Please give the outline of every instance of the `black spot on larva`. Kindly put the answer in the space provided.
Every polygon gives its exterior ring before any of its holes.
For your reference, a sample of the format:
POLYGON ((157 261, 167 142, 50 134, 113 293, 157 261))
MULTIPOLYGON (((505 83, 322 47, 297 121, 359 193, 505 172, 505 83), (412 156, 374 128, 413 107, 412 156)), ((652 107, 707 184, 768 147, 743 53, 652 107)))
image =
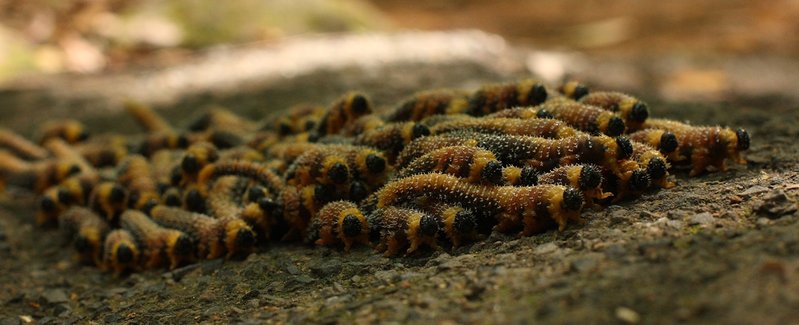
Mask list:
POLYGON ((419 227, 422 235, 433 237, 438 233, 440 227, 437 221, 434 217, 427 215, 423 215, 420 220, 419 227))
POLYGON ((91 250, 91 246, 88 240, 88 239, 83 236, 77 236, 74 243, 74 247, 78 253, 85 253, 90 251, 91 250))
POLYGON ((362 230, 361 222, 355 215, 351 215, 351 214, 344 217, 342 223, 343 232, 346 237, 354 237, 360 234, 362 230))
POLYGON ((375 174, 380 173, 384 171, 386 166, 386 160, 378 155, 373 154, 369 154, 366 158, 365 162, 369 172, 375 174))
POLYGON ((666 154, 670 153, 677 149, 679 144, 677 138, 673 133, 669 132, 664 132, 661 136, 659 148, 660 152, 666 154))
POLYGON ((532 167, 526 166, 522 168, 520 175, 519 184, 517 185, 524 186, 533 186, 538 184, 538 171, 532 167))
POLYGON ((72 203, 73 199, 71 193, 67 190, 63 188, 61 188, 57 190, 57 195, 58 201, 62 204, 68 204, 72 203))
POLYGON ((648 105, 640 101, 637 101, 631 109, 629 117, 633 121, 640 122, 644 122, 648 118, 649 114, 648 105))
POLYGON ((181 201, 179 196, 172 194, 168 194, 166 195, 165 196, 165 203, 167 206, 178 207, 181 205, 181 201))
POLYGON ((247 198, 249 202, 258 202, 263 198, 265 197, 265 193, 266 191, 264 187, 257 185, 256 185, 249 188, 247 198))
POLYGON ((347 181, 349 173, 347 166, 341 163, 334 163, 328 171, 328 176, 333 183, 337 184, 341 184, 347 181))
POLYGON ((265 197, 258 199, 257 203, 261 210, 265 212, 266 214, 271 215, 275 215, 275 211, 276 213, 280 206, 278 203, 271 199, 266 197, 265 197))
POLYGON ((307 131, 311 130, 316 126, 316 122, 311 120, 305 122, 304 129, 307 131))
POLYGON ((567 210, 571 210, 576 211, 581 209, 583 204, 583 195, 579 190, 569 187, 564 191, 563 196, 563 203, 562 207, 567 210))
POLYGON ((170 172, 170 184, 175 186, 179 185, 182 181, 182 171, 181 173, 182 168, 178 168, 176 165, 170 172))
POLYGON ((196 158, 193 154, 188 154, 182 159, 181 163, 181 167, 186 173, 193 174, 198 172, 199 170, 199 164, 196 158))
POLYGON ((546 88, 541 84, 535 84, 532 88, 528 94, 528 105, 536 105, 545 102, 548 96, 546 88))
POLYGON ((117 184, 114 184, 111 189, 109 195, 108 199, 110 203, 114 203, 118 204, 123 202, 125 198, 125 189, 121 186, 117 184))
POLYGON ((191 189, 186 193, 185 202, 186 206, 189 211, 196 212, 205 212, 205 200, 197 189, 191 189))
POLYGON ((625 137, 616 137, 615 140, 618 146, 617 153, 617 159, 621 160, 630 158, 633 153, 633 147, 629 139, 625 137))
POLYGON ((211 120, 211 114, 206 113, 201 116, 201 117, 194 121, 188 126, 189 130, 194 131, 201 131, 206 129, 210 126, 211 120))
POLYGON ((278 127, 278 131, 280 134, 281 135, 288 135, 293 133, 294 132, 291 126, 286 122, 281 122, 278 127))
POLYGON ((142 212, 149 215, 151 211, 154 207, 158 205, 158 201, 154 199, 150 199, 152 200, 148 200, 145 204, 141 209, 142 212))
POLYGON ((635 191, 639 191, 644 190, 651 185, 651 180, 648 173, 643 170, 634 170, 629 180, 629 185, 631 190, 635 191))
POLYGON ((362 114, 367 113, 370 109, 368 100, 362 95, 358 94, 357 94, 352 97, 351 103, 351 107, 352 111, 353 112, 357 114, 362 114))
POLYGON ((256 236, 252 230, 246 228, 242 228, 237 231, 235 242, 235 247, 238 247, 239 249, 248 248, 254 245, 256 240, 256 236))
POLYGON ((469 233, 473 231, 477 228, 477 217, 471 211, 467 210, 461 210, 456 213, 453 222, 453 227, 458 234, 465 234, 469 233))
POLYGON ((572 97, 574 100, 578 100, 585 96, 589 93, 589 89, 587 86, 583 85, 576 85, 573 91, 572 97))
POLYGON ((748 150, 750 146, 750 137, 747 131, 741 128, 740 128, 736 130, 737 142, 737 148, 740 150, 748 150))
POLYGON ((597 166, 591 165, 584 165, 580 173, 579 182, 580 188, 584 190, 598 187, 602 181, 602 177, 601 170, 597 166))
POLYGON ((331 186, 319 185, 314 186, 314 200, 318 203, 322 204, 333 201, 334 193, 335 189, 331 186))
POLYGON ((536 117, 538 118, 547 119, 551 119, 555 117, 550 113, 550 112, 545 109, 539 109, 536 113, 536 117))
POLYGON ((482 171, 481 170, 481 175, 482 179, 494 184, 501 184, 503 176, 502 173, 502 164, 497 161, 489 161, 484 167, 482 171))
POLYGON ((226 149, 236 147, 241 145, 245 142, 241 137, 231 132, 218 130, 213 132, 210 137, 209 141, 215 146, 220 149, 226 149))
POLYGON ((349 191, 349 198, 351 201, 358 202, 366 198, 369 194, 368 190, 363 182, 355 181, 351 183, 349 191))
POLYGON ((660 158, 654 158, 649 161, 647 168, 647 172, 652 179, 659 179, 666 175, 667 171, 667 166, 665 162, 660 158))
POLYGON ((174 251, 176 255, 181 256, 191 255, 194 251, 194 246, 192 241, 186 234, 181 234, 177 239, 175 244, 174 251))
POLYGON ((605 130, 605 134, 612 137, 618 136, 624 133, 625 128, 625 124, 621 118, 617 116, 612 116, 608 122, 607 129, 605 130))
POLYGON ((81 169, 78 165, 72 164, 69 168, 66 176, 70 176, 78 173, 82 170, 81 169))
POLYGON ((133 251, 128 245, 124 244, 120 244, 117 248, 117 250, 116 259, 119 264, 126 264, 132 261, 133 259, 133 251))
POLYGON ((87 139, 90 135, 90 133, 86 130, 81 130, 77 136, 77 141, 83 141, 87 139))
POLYGON ((416 124, 413 126, 412 133, 412 139, 414 139, 419 138, 423 136, 427 136, 431 133, 428 127, 422 124, 416 124))
POLYGON ((186 135, 182 134, 178 136, 177 140, 177 144, 178 148, 184 148, 188 147, 189 143, 189 141, 186 135))

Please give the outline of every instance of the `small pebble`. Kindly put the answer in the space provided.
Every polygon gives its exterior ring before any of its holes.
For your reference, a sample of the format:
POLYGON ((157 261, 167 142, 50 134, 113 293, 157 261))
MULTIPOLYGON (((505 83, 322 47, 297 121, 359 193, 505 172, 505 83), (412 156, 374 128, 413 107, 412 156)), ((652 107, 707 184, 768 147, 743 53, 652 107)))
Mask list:
POLYGON ((616 317, 620 320, 626 323, 631 324, 636 324, 640 322, 640 315, 635 311, 629 308, 625 307, 618 307, 615 312, 616 317))

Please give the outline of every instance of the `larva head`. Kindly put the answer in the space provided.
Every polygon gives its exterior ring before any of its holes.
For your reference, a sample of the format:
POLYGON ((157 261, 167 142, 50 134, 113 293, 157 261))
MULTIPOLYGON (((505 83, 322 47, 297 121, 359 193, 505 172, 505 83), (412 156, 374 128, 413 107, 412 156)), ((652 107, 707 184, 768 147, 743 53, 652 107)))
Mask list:
POLYGON ((589 88, 585 85, 579 82, 575 81, 569 81, 562 85, 560 90, 565 96, 575 100, 578 100, 583 97, 589 93, 589 88))
POLYGON ((371 174, 378 174, 383 172, 386 168, 387 163, 385 158, 377 152, 372 153, 368 153, 364 159, 364 163, 368 172, 371 174))
POLYGON ((405 142, 406 144, 415 139, 425 136, 429 136, 431 133, 430 129, 425 125, 424 124, 416 123, 412 123, 410 134, 410 135, 406 140, 405 142))
POLYGON ((364 183, 360 181, 354 181, 350 184, 349 193, 349 200, 356 202, 358 202, 366 198, 369 194, 368 189, 364 183))
POLYGON ((524 98, 521 98, 520 103, 527 105, 537 105, 547 100, 548 94, 546 87, 542 83, 533 81, 529 81, 527 82, 523 82, 520 91, 520 95, 524 96, 524 98))
POLYGON ((649 115, 649 112, 647 104, 641 101, 637 100, 630 101, 624 101, 621 108, 622 112, 629 109, 628 117, 630 121, 639 122, 645 122, 649 115))
POLYGON ((537 118, 546 119, 553 119, 554 117, 552 114, 552 113, 545 109, 538 109, 536 112, 536 116, 537 118))
POLYGON ((245 198, 247 202, 260 202, 260 200, 266 198, 268 193, 267 189, 262 186, 258 185, 252 185, 247 191, 246 198, 245 198))
POLYGON ((99 254, 103 239, 103 234, 101 230, 96 227, 85 227, 80 230, 75 239, 74 246, 77 252, 81 254, 99 254))
POLYGON ((104 262, 115 269, 120 272, 137 264, 140 253, 138 248, 129 232, 119 229, 117 229, 109 233, 105 240, 104 250, 105 254, 104 262))
POLYGON ((658 147, 659 151, 664 154, 668 154, 674 152, 677 148, 679 144, 677 137, 672 132, 664 131, 661 136, 658 147))
MULTIPOLYGON (((317 203, 322 204, 333 201, 335 196, 335 189, 333 186, 329 186, 318 184, 313 187, 312 193, 313 196, 312 201, 317 203)), ((303 192, 306 193, 305 189, 303 192)))
POLYGON ((564 190, 563 195, 562 208, 566 210, 573 211, 578 211, 582 208, 584 201, 582 192, 577 189, 570 187, 568 187, 564 190))
POLYGON ((343 158, 335 156, 330 156, 325 159, 322 165, 323 173, 332 183, 337 184, 342 184, 346 182, 349 178, 350 172, 345 160, 343 158))
POLYGON ((748 133, 745 129, 739 128, 735 130, 737 142, 736 140, 737 148, 740 151, 744 151, 749 149, 750 145, 750 137, 748 133))
POLYGON ((502 183, 503 179, 502 165, 499 161, 495 160, 489 160, 484 166, 481 172, 481 178, 484 180, 493 184, 498 184, 502 183))
POLYGON ((184 192, 183 202, 184 208, 192 212, 203 213, 206 209, 205 198, 202 194, 198 188, 192 188, 184 192))
POLYGON ((467 234, 471 233, 475 231, 477 227, 477 218, 475 214, 469 210, 463 209, 459 209, 456 213, 453 220, 453 228, 457 234, 467 234))
POLYGON ((607 126, 603 133, 609 136, 614 137, 618 136, 624 133, 625 129, 625 124, 622 118, 614 115, 615 116, 610 117, 608 121, 607 126))
POLYGON ((346 109, 350 114, 350 116, 355 117, 361 116, 372 112, 371 105, 368 98, 364 95, 359 93, 354 93, 349 95, 346 101, 346 109))
POLYGON ((668 170, 668 166, 665 160, 661 157, 651 157, 646 164, 646 169, 648 174, 652 180, 657 180, 667 175, 668 170))
POLYGON ((598 188, 601 184, 603 179, 601 170, 598 166, 594 165, 583 165, 580 172, 579 179, 579 188, 583 190, 598 188))
POLYGON ((59 186, 56 191, 56 195, 57 199, 58 202, 64 205, 67 205, 75 203, 76 199, 74 195, 67 188, 60 186, 59 186))
POLYGON ((651 179, 647 171, 643 169, 637 169, 632 172, 631 176, 628 181, 628 185, 631 191, 642 191, 650 187, 651 183, 651 179))
POLYGON ((115 263, 119 265, 129 265, 136 261, 138 257, 139 253, 137 247, 131 242, 120 242, 112 251, 112 256, 111 260, 115 263))
POLYGON ((519 184, 517 185, 524 186, 533 186, 538 184, 538 172, 534 167, 526 166, 521 169, 519 180, 519 184))
POLYGON ((65 141, 72 144, 86 140, 89 136, 89 132, 88 132, 83 124, 78 121, 72 120, 68 120, 64 122, 62 131, 61 136, 65 141))
POLYGON ((39 206, 42 212, 46 214, 51 215, 58 213, 60 210, 59 200, 57 196, 57 189, 52 189, 47 191, 46 191, 42 197, 39 202, 39 206))
POLYGON ((173 207, 177 207, 181 206, 182 202, 180 190, 175 187, 170 187, 165 190, 162 196, 162 201, 164 205, 173 207))
POLYGON ((248 252, 256 244, 256 234, 246 222, 237 218, 227 221, 225 229, 225 241, 228 252, 230 255, 240 252, 248 252))
POLYGON ((124 204, 125 199, 127 195, 125 188, 120 185, 112 182, 108 188, 107 195, 107 199, 108 203, 115 204, 124 204))
POLYGON ((629 139, 625 137, 615 137, 615 140, 617 147, 616 153, 617 155, 616 159, 621 160, 625 159, 629 159, 633 154, 633 146, 629 139))
POLYGON ((188 148, 181 162, 181 169, 188 174, 194 175, 200 171, 204 166, 217 160, 219 156, 215 146, 206 142, 202 142, 200 143, 195 143, 188 148))
POLYGON ((170 231, 166 241, 167 251, 169 256, 182 257, 180 258, 188 257, 193 255, 195 251, 195 247, 194 243, 190 237, 184 233, 177 231, 170 231))
POLYGON ((339 220, 340 224, 340 232, 344 237, 349 238, 354 238, 360 235, 364 234, 368 231, 369 227, 366 219, 357 209, 348 209, 342 212, 342 215, 339 220))
POLYGON ((420 217, 419 222, 419 230, 421 235, 429 237, 435 237, 440 230, 440 226, 437 219, 435 217, 425 214, 420 217))

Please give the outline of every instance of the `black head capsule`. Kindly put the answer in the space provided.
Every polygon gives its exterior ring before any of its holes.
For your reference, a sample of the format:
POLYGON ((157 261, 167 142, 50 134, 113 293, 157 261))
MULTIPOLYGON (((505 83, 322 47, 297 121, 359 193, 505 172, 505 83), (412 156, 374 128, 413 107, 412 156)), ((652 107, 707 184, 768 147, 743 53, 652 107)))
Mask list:
POLYGON ((288 135, 293 133, 294 131, 291 125, 290 126, 288 122, 282 121, 284 122, 280 122, 278 127, 278 131, 280 135, 288 135))
POLYGON ((173 192, 169 192, 171 193, 166 193, 164 196, 164 201, 165 205, 173 207, 178 207, 181 205, 181 201, 180 197, 177 193, 173 192))
POLYGON ((577 100, 578 100, 587 95, 590 91, 588 87, 584 85, 580 84, 574 87, 572 95, 572 99, 577 100))
POLYGON ((601 170, 598 166, 592 165, 584 165, 580 173, 579 182, 580 188, 584 190, 589 189, 596 188, 600 185, 603 180, 601 170))
POLYGON ((185 193, 185 204, 188 210, 194 212, 204 212, 206 207, 205 206, 205 200, 201 194, 198 189, 191 189, 185 193))
POLYGON ((123 202, 125 198, 125 190, 121 185, 117 184, 116 184, 114 185, 113 185, 110 191, 108 199, 109 199, 110 203, 113 203, 118 204, 123 202))
POLYGON ((81 142, 86 140, 89 138, 90 134, 87 130, 82 130, 78 133, 77 137, 77 141, 81 142))
POLYGON ((341 163, 334 163, 328 171, 328 176, 333 183, 337 184, 341 184, 347 181, 349 173, 347 166, 341 163))
POLYGON ((261 210, 267 214, 272 216, 276 215, 275 212, 279 210, 280 206, 278 203, 273 200, 269 198, 263 197, 257 201, 258 205, 261 210))
POLYGON ((305 131, 309 131, 316 127, 316 122, 312 120, 309 120, 305 122, 304 129, 305 131))
POLYGON ((659 147, 659 151, 664 154, 668 154, 675 151, 679 144, 677 137, 673 133, 669 132, 664 132, 661 136, 659 147))
POLYGON ((181 234, 177 239, 175 243, 174 251, 176 255, 181 256, 185 256, 193 254, 194 250, 194 245, 191 239, 186 234, 181 234))
POLYGON ((537 105, 543 103, 548 98, 548 94, 546 88, 541 84, 535 84, 530 90, 528 94, 528 98, 527 100, 529 105, 537 105))
POLYGON ((369 194, 368 190, 363 182, 355 181, 351 183, 349 191, 349 198, 351 201, 358 202, 366 198, 369 194))
POLYGON ((438 232, 440 227, 437 221, 434 217, 427 215, 423 215, 419 222, 419 229, 422 235, 431 237, 435 236, 438 232))
POLYGON ((411 140, 430 135, 431 134, 430 129, 426 126, 422 124, 416 124, 413 126, 412 133, 412 138, 411 140))
POLYGON ((651 179, 648 173, 644 170, 634 170, 629 180, 629 185, 631 190, 636 191, 641 191, 647 189, 651 184, 651 179))
POLYGON ((254 232, 250 229, 246 228, 240 228, 237 232, 235 239, 235 247, 242 249, 251 247, 255 244, 256 240, 256 236, 254 232))
POLYGON ((260 185, 251 186, 248 190, 247 198, 249 202, 258 202, 263 198, 265 198, 266 193, 266 189, 260 185))
POLYGON ((654 158, 649 161, 647 168, 647 172, 652 179, 656 180, 661 178, 665 176, 667 172, 667 167, 666 163, 663 159, 659 158, 654 158))
POLYGON ((57 197, 59 202, 66 205, 72 203, 73 199, 72 195, 71 194, 68 190, 63 188, 59 188, 57 191, 57 197))
POLYGON ((648 105, 640 101, 638 101, 632 106, 629 117, 632 121, 639 122, 644 122, 648 118, 649 114, 648 105))
POLYGON ((148 215, 149 215, 151 211, 154 207, 158 205, 158 201, 154 199, 150 199, 152 200, 147 201, 141 209, 142 212, 148 215))
POLYGON ((189 141, 188 137, 184 134, 179 134, 177 140, 177 144, 178 148, 184 149, 188 147, 189 145, 189 141))
POLYGON ((453 227, 458 234, 465 234, 470 233, 477 228, 477 218, 474 213, 468 210, 461 210, 456 213, 453 222, 453 227))
POLYGON ((574 188, 569 187, 564 191, 563 196, 563 200, 562 207, 567 210, 577 211, 581 209, 584 203, 583 198, 583 194, 578 190, 574 188))
POLYGON ((186 154, 188 155, 185 155, 181 162, 181 167, 183 171, 190 174, 194 174, 198 172, 199 170, 199 163, 194 155, 190 154, 186 154))
POLYGON ((533 186, 538 184, 538 172, 534 167, 526 166, 522 168, 520 175, 519 184, 521 186, 533 186))
POLYGON ((633 147, 629 139, 625 137, 616 137, 615 140, 618 146, 617 153, 617 159, 621 160, 628 159, 632 156, 633 152, 633 147))
POLYGON ((314 186, 314 200, 318 203, 322 204, 333 201, 334 193, 335 189, 330 186, 320 185, 322 184, 314 186))
POLYGON ((65 176, 65 178, 69 176, 71 176, 80 172, 81 170, 81 169, 78 165, 74 164, 68 168, 67 173, 65 176))
POLYGON ((77 236, 74 243, 74 247, 78 253, 87 253, 91 251, 91 245, 87 238, 83 236, 77 236))
POLYGON ((617 116, 612 116, 608 122, 607 128, 604 133, 609 136, 613 137, 618 136, 624 133, 625 129, 625 125, 622 119, 617 116))
POLYGON ((481 172, 481 178, 491 183, 496 184, 501 184, 503 180, 502 170, 502 166, 500 162, 493 160, 495 161, 490 161, 486 164, 481 172))
POLYGON ((537 118, 546 119, 553 119, 554 117, 551 112, 550 112, 545 109, 540 109, 536 112, 536 116, 537 118))
POLYGON ((125 264, 130 263, 133 259, 133 250, 128 245, 124 244, 120 244, 117 248, 116 255, 116 262, 119 264, 125 264))
POLYGON ((748 133, 745 129, 740 128, 736 130, 737 142, 737 148, 740 150, 745 151, 743 150, 748 150, 750 146, 750 137, 748 133))
POLYGON ((365 160, 366 166, 369 172, 375 174, 380 173, 384 171, 386 167, 386 160, 378 155, 372 154, 368 154, 365 160))
POLYGON ((352 97, 351 104, 351 108, 353 113, 360 114, 364 114, 370 112, 371 110, 369 102, 367 98, 360 94, 356 94, 352 97))
POLYGON ((349 237, 354 237, 359 235, 362 231, 362 225, 360 220, 354 215, 351 214, 344 217, 342 221, 342 229, 344 236, 349 237))
POLYGON ((47 212, 54 212, 58 207, 55 201, 53 200, 49 197, 46 196, 41 199, 40 204, 42 211, 47 212))

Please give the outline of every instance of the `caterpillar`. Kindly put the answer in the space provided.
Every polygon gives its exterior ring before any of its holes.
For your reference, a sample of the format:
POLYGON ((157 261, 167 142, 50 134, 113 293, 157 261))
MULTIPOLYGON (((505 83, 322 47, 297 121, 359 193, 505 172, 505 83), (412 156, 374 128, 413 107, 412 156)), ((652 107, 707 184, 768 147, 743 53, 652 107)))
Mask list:
POLYGON ((39 143, 42 144, 52 139, 57 138, 62 140, 70 144, 78 143, 86 140, 89 138, 90 134, 82 123, 76 120, 68 119, 45 122, 39 130, 40 138, 39 143))
POLYGON ((129 231, 122 229, 116 229, 109 232, 105 239, 103 253, 103 264, 108 268, 112 269, 116 275, 120 275, 128 271, 133 271, 138 268, 141 252, 133 236, 129 231))
POLYGON ((91 190, 89 201, 89 207, 94 211, 107 220, 111 225, 116 225, 118 217, 126 208, 127 198, 128 194, 124 187, 114 182, 101 182, 91 190))
POLYGON ((198 132, 210 130, 234 130, 238 133, 251 133, 255 132, 257 128, 255 124, 248 120, 226 109, 219 107, 213 107, 189 124, 188 129, 194 132, 198 132))
POLYGON ((463 178, 470 183, 479 183, 498 184, 502 183, 502 165, 491 151, 472 146, 452 146, 441 148, 430 152, 414 160, 404 168, 397 172, 396 178, 403 178, 408 176, 433 172, 439 172, 463 178))
POLYGON ((223 150, 219 153, 219 160, 226 161, 233 161, 240 160, 244 161, 261 162, 265 161, 266 159, 263 154, 256 150, 251 148, 241 146, 239 147, 231 148, 223 150))
POLYGON ((314 129, 311 133, 317 138, 326 135, 338 134, 345 126, 353 122, 361 116, 369 114, 373 112, 372 106, 368 98, 363 94, 355 92, 351 92, 346 94, 335 102, 323 115, 314 129))
POLYGON ((668 180, 669 175, 668 171, 670 167, 666 159, 659 151, 654 149, 648 145, 634 141, 632 141, 633 149, 633 154, 631 159, 637 162, 640 166, 646 170, 653 185, 666 189, 674 187, 674 183, 668 180))
POLYGON ((281 193, 284 183, 281 177, 260 163, 245 161, 223 161, 207 165, 200 171, 198 178, 198 183, 206 188, 208 187, 211 181, 219 177, 230 175, 248 178, 264 186, 272 193, 281 193))
POLYGON ((284 136, 308 132, 314 129, 319 121, 327 110, 323 107, 305 104, 301 104, 289 108, 277 117, 267 120, 263 129, 271 130, 275 130, 279 135, 284 136))
POLYGON ((159 202, 158 188, 150 165, 147 159, 139 155, 128 156, 120 165, 117 175, 117 182, 128 189, 128 207, 134 209, 147 210, 159 202))
POLYGON ((211 216, 218 218, 233 218, 241 214, 243 203, 241 199, 244 195, 247 184, 247 180, 236 176, 224 176, 217 179, 210 190, 206 201, 208 210, 211 216))
POLYGON ((290 165, 285 174, 286 183, 290 185, 303 186, 315 184, 343 184, 350 179, 350 171, 347 163, 347 159, 337 152, 330 150, 326 150, 321 147, 317 147, 302 154, 290 165))
POLYGON ((502 174, 503 184, 507 185, 516 186, 532 186, 538 184, 538 177, 539 171, 536 169, 530 166, 519 167, 515 166, 507 166, 502 169, 502 174))
POLYGON ((534 80, 523 80, 513 83, 485 85, 469 96, 467 112, 471 115, 476 116, 481 116, 517 106, 534 106, 547 101, 548 93, 546 88, 541 82, 534 80))
POLYGON ((387 159, 383 153, 370 147, 341 144, 331 144, 320 147, 329 154, 340 154, 346 161, 350 175, 353 180, 360 180, 372 187, 380 186, 384 183, 390 170, 387 159))
POLYGON ((182 149, 188 147, 190 143, 190 141, 186 135, 172 132, 163 132, 159 133, 155 133, 147 134, 143 140, 139 144, 135 152, 144 156, 147 157, 160 150, 167 149, 182 149))
POLYGON ((0 147, 6 148, 18 156, 20 156, 25 159, 32 160, 42 160, 49 157, 49 153, 43 148, 12 131, 5 128, 0 128, 0 147))
POLYGON ((80 172, 88 175, 92 175, 96 177, 97 172, 95 168, 84 159, 76 150, 61 139, 51 139, 44 143, 44 147, 51 152, 56 159, 76 165, 80 170, 80 172))
POLYGON ((138 102, 128 101, 124 103, 124 108, 143 129, 149 133, 155 134, 158 133, 170 133, 174 132, 171 125, 167 122, 150 107, 138 102))
POLYGON ((465 113, 468 107, 468 94, 455 90, 449 90, 444 89, 438 90, 420 92, 403 101, 386 115, 385 120, 391 122, 420 121, 430 116, 446 114, 460 114, 465 113))
POLYGON ((726 158, 741 164, 747 162, 741 157, 741 152, 749 149, 750 143, 750 137, 747 131, 741 128, 734 130, 728 128, 701 126, 693 126, 675 121, 660 119, 648 119, 642 128, 649 129, 658 129, 673 132, 679 144, 677 151, 683 156, 690 161, 691 169, 689 176, 696 176, 704 172, 709 165, 723 171, 727 169, 726 158))
POLYGON ((33 163, 22 160, 6 151, 0 151, 0 177, 6 183, 10 184, 31 190, 38 194, 42 193, 47 189, 58 184, 65 179, 80 172, 81 170, 80 166, 72 162, 53 158, 42 161, 33 162, 33 163))
POLYGON ((673 132, 657 129, 643 129, 645 130, 640 130, 627 135, 632 141, 646 144, 657 149, 671 161, 676 162, 684 159, 677 150, 679 142, 673 132))
POLYGON ((583 197, 586 203, 591 204, 596 200, 602 200, 613 195, 612 194, 603 192, 601 186, 603 182, 602 171, 599 166, 588 164, 570 165, 560 167, 538 176, 538 184, 556 184, 568 186, 578 189, 583 193, 583 197))
POLYGON ((207 209, 206 199, 208 190, 199 188, 195 185, 187 187, 183 192, 182 203, 182 207, 187 210, 198 213, 206 213, 207 209))
POLYGON ((225 255, 229 258, 236 255, 247 254, 252 250, 256 240, 256 234, 243 220, 236 218, 212 218, 206 215, 186 211, 179 208, 168 207, 159 205, 153 208, 150 213, 154 221, 160 225, 181 231, 190 236, 196 244, 198 257, 209 259, 214 259, 225 255))
POLYGON ((603 190, 614 193, 613 201, 617 202, 625 198, 634 197, 640 194, 651 187, 652 181, 648 171, 644 168, 635 160, 626 159, 619 161, 619 173, 613 173, 609 171, 604 171, 604 175, 603 190))
POLYGON ((145 268, 150 269, 159 267, 165 264, 167 258, 169 260, 169 269, 174 269, 182 264, 180 263, 191 261, 192 257, 195 253, 195 245, 191 238, 183 232, 178 230, 161 227, 141 211, 133 210, 126 210, 120 217, 120 226, 131 233, 137 244, 142 250, 142 262, 145 268))
POLYGON ((539 106, 527 107, 515 107, 496 112, 485 116, 485 118, 504 118, 527 119, 532 119, 536 118, 541 119, 553 119, 554 117, 552 113, 543 108, 542 109, 540 104, 539 106))
POLYGON ((39 208, 36 214, 35 219, 36 224, 43 227, 56 225, 55 224, 59 216, 69 205, 61 203, 58 197, 59 195, 57 187, 52 187, 44 191, 39 199, 39 208))
POLYGON ((310 222, 317 213, 320 208, 325 204, 336 200, 334 190, 327 186, 319 185, 312 185, 299 188, 295 186, 287 186, 281 191, 278 201, 282 215, 282 219, 286 223, 290 230, 283 239, 298 235, 302 238, 307 238, 307 232, 310 222))
POLYGON ((212 144, 207 142, 198 142, 189 146, 183 156, 180 162, 180 167, 182 171, 182 179, 185 184, 196 183, 197 176, 201 169, 207 165, 216 162, 219 158, 219 154, 216 147, 212 144))
POLYGON ((583 97, 590 93, 590 89, 586 85, 577 81, 568 81, 564 83, 558 87, 558 91, 566 97, 575 100, 579 100, 583 97))
POLYGON ((127 142, 124 137, 115 137, 105 138, 95 141, 88 142, 74 147, 77 153, 78 153, 95 168, 115 166, 128 155, 129 152, 127 142))
POLYGON ((463 241, 476 239, 478 236, 477 232, 478 226, 478 217, 473 211, 456 204, 452 204, 439 202, 428 202, 421 205, 422 210, 438 218, 443 233, 452 244, 453 248, 459 247, 463 241))
POLYGON ((412 176, 391 182, 378 191, 376 195, 376 208, 398 205, 412 198, 424 196, 437 201, 467 205, 468 208, 485 212, 496 217, 498 223, 497 230, 501 232, 510 232, 522 226, 522 235, 528 236, 545 230, 550 224, 555 223, 563 231, 568 220, 578 220, 583 203, 583 195, 579 190, 558 185, 542 185, 525 187, 476 185, 463 182, 453 176, 435 173, 412 176))
POLYGON ((93 264, 99 266, 103 264, 103 249, 105 237, 110 230, 109 225, 98 215, 92 211, 83 207, 73 206, 67 210, 58 217, 59 228, 63 231, 69 241, 75 248, 78 254, 79 262, 86 264, 93 264))
POLYGON ((359 134, 382 127, 386 124, 385 120, 376 114, 370 114, 364 115, 360 117, 351 123, 346 125, 341 131, 340 134, 346 136, 353 136, 359 134))
POLYGON ((536 107, 539 110, 544 109, 556 119, 563 121, 575 128, 593 134, 601 133, 613 137, 618 136, 624 133, 626 126, 624 120, 612 112, 596 107, 588 105, 566 98, 554 98, 536 107))
POLYGON ((591 92, 580 98, 579 102, 590 105, 619 114, 624 121, 628 131, 638 130, 649 117, 649 109, 647 104, 637 98, 620 92, 601 91, 599 92, 591 92))
POLYGON ((354 144, 369 146, 377 149, 383 151, 390 163, 392 162, 408 143, 418 138, 430 135, 430 131, 428 127, 422 124, 413 122, 400 122, 398 123, 391 123, 387 124, 382 127, 360 134, 354 140, 354 144))
POLYGON ((580 132, 561 121, 552 119, 538 119, 488 118, 479 118, 463 119, 437 124, 431 128, 431 134, 439 134, 455 132, 471 132, 493 134, 522 135, 557 139, 571 137, 576 135, 580 132))
POLYGON ((340 243, 344 245, 344 251, 348 253, 353 244, 360 243, 365 245, 369 245, 369 225, 366 219, 355 203, 348 201, 334 201, 324 205, 312 219, 309 228, 307 242, 313 242, 319 246, 325 246, 334 245, 340 243))
POLYGON ((59 215, 68 207, 74 205, 85 205, 92 189, 98 182, 98 178, 83 174, 81 174, 66 179, 59 184, 49 188, 43 193, 39 201, 39 209, 36 215, 36 224, 40 226, 47 226, 54 225, 59 215))
POLYGON ((376 247, 377 252, 384 252, 384 255, 388 257, 397 255, 403 248, 408 247, 405 251, 406 255, 413 253, 423 244, 435 249, 439 249, 437 238, 441 231, 441 226, 436 218, 424 212, 414 209, 391 206, 387 206, 378 209, 368 216, 367 222, 370 226, 370 233, 374 236, 378 238, 379 243, 376 247))

